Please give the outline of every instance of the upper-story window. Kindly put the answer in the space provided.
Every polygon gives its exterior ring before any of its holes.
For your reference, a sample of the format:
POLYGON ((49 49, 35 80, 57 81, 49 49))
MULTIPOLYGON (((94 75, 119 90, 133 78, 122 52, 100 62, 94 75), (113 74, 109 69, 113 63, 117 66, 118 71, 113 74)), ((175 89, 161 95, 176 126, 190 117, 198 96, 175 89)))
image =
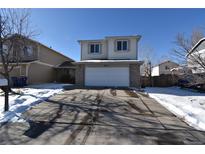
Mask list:
POLYGON ((96 44, 90 44, 89 47, 89 53, 100 53, 100 44, 98 43, 94 43, 96 44))
POLYGON ((28 46, 24 47, 23 53, 24 51, 24 56, 32 56, 33 54, 33 50, 32 46, 28 46))
POLYGON ((8 49, 9 50, 7 45, 3 44, 3 51, 6 55, 8 53, 8 49))
POLYGON ((117 40, 116 43, 116 47, 117 51, 128 51, 128 40, 117 40))
POLYGON ((167 70, 171 69, 167 66, 165 66, 165 69, 167 70))

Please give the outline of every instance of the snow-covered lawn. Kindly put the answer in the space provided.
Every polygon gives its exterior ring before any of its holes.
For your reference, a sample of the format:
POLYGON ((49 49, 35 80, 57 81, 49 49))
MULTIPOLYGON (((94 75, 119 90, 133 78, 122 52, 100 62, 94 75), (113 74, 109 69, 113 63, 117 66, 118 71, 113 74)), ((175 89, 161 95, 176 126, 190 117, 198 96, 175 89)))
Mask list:
POLYGON ((0 98, 0 123, 3 122, 12 121, 10 122, 21 121, 24 119, 21 119, 21 114, 27 110, 31 107, 47 99, 55 94, 59 93, 63 90, 63 86, 68 85, 70 84, 40 84, 38 85, 34 85, 23 88, 17 88, 12 90, 20 94, 16 95, 18 94, 13 95, 13 94, 9 96, 9 102, 10 108, 8 112, 4 113, 4 98, 3 93, 1 93, 0 98))
POLYGON ((145 90, 149 95, 149 96, 153 98, 180 118, 186 122, 191 126, 199 130, 204 130, 205 132, 205 94, 184 89, 181 89, 178 87, 158 88, 154 87, 152 88, 145 88, 145 90))

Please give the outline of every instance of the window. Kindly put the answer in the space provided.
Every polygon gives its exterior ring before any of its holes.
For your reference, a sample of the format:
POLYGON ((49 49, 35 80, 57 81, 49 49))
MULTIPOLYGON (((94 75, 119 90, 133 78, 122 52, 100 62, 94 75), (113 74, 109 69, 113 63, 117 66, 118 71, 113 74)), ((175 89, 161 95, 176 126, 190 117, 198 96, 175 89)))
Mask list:
POLYGON ((3 44, 3 51, 6 55, 8 52, 8 46, 3 44))
POLYGON ((90 44, 90 53, 100 53, 100 44, 90 44))
POLYGON ((116 46, 117 51, 128 51, 128 40, 118 40, 116 44, 117 48, 116 46))
POLYGON ((167 66, 164 67, 166 68, 164 69, 169 70, 169 67, 167 66))
POLYGON ((33 52, 33 50, 32 46, 28 46, 24 47, 24 55, 27 56, 32 56, 33 52))

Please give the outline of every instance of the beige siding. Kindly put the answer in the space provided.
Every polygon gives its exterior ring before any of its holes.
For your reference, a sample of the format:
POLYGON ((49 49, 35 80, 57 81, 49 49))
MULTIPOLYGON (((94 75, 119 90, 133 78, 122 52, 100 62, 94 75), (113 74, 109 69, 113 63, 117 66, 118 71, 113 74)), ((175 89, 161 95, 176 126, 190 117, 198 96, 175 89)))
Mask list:
MULTIPOLYGON (((26 46, 31 47, 32 53, 24 53, 24 50, 22 48, 24 47, 20 48, 19 45, 15 44, 13 46, 13 50, 11 51, 10 52, 11 55, 18 56, 21 58, 21 61, 28 61, 37 60, 38 58, 38 47, 37 43, 28 40, 26 43, 26 46)), ((1 58, 0 61, 1 63, 1 58)))
POLYGON ((28 41, 26 45, 32 48, 32 54, 31 55, 27 55, 26 53, 26 56, 24 52, 22 49, 20 53, 22 58, 21 57, 22 61, 28 61, 37 60, 38 58, 38 45, 35 43, 31 41, 28 41))
POLYGON ((22 76, 26 76, 26 69, 27 65, 23 65, 21 66, 20 75, 22 76))
POLYGON ((32 84, 45 83, 53 82, 54 80, 54 69, 51 67, 44 65, 36 63, 31 63, 33 64, 30 64, 28 72, 28 84, 32 84))
MULTIPOLYGON (((21 66, 18 66, 14 68, 10 73, 10 77, 20 77, 21 75, 21 66)), ((1 76, 0 74, 0 78, 3 78, 2 74, 1 76)), ((0 66, 0 71, 2 71, 2 69, 0 66)))
POLYGON ((11 77, 15 76, 16 77, 23 76, 27 76, 28 78, 28 84, 45 83, 47 83, 55 81, 55 76, 54 69, 53 67, 61 64, 66 61, 71 61, 71 59, 43 45, 39 43, 34 41, 28 40, 27 45, 32 48, 33 53, 31 55, 30 53, 25 55, 23 51, 24 50, 20 50, 17 48, 15 48, 16 52, 19 53, 22 58, 23 61, 27 61, 23 64, 22 64, 13 70, 10 74, 11 77))
POLYGON ((88 41, 90 40, 81 41, 81 60, 85 60, 100 59, 129 59, 134 60, 138 59, 138 39, 140 38, 134 37, 108 37, 103 40, 94 40, 88 41), (128 42, 128 51, 116 51, 116 41, 118 40, 127 40, 128 42), (98 54, 93 54, 89 53, 89 44, 96 43, 98 43, 97 42, 101 44, 102 48, 101 47, 101 52, 98 54))
POLYGON ((16 67, 18 68, 15 68, 11 71, 10 76, 11 77, 17 77, 15 76, 19 77, 20 76, 20 72, 21 68, 20 67, 16 67))
POLYGON ((48 48, 41 45, 39 45, 39 59, 41 62, 56 66, 57 65, 58 65, 66 61, 70 61, 70 59, 58 53, 57 53, 51 49, 48 48))

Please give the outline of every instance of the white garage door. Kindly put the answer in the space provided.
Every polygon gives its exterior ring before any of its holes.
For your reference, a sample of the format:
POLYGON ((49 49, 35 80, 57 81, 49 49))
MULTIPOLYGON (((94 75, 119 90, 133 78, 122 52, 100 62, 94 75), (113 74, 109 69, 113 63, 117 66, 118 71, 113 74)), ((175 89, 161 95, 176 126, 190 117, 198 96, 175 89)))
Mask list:
POLYGON ((85 85, 88 86, 123 86, 128 87, 129 85, 129 67, 85 67, 85 85))

